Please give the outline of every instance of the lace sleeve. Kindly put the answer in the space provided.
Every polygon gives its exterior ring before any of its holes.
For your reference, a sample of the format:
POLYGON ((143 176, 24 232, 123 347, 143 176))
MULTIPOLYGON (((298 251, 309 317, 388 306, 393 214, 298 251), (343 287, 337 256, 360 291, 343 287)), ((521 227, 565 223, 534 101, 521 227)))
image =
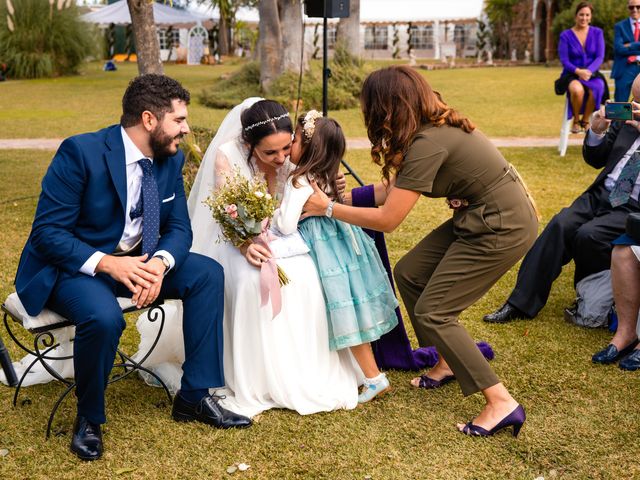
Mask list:
POLYGON ((228 177, 233 175, 232 167, 228 158, 226 154, 220 149, 216 155, 214 166, 214 184, 216 189, 225 184, 228 177))
POLYGON ((272 225, 281 233, 287 235, 296 231, 299 219, 302 213, 303 207, 307 200, 313 192, 313 189, 305 179, 300 178, 298 187, 293 186, 291 179, 287 180, 282 201, 279 208, 275 212, 272 221, 272 225))

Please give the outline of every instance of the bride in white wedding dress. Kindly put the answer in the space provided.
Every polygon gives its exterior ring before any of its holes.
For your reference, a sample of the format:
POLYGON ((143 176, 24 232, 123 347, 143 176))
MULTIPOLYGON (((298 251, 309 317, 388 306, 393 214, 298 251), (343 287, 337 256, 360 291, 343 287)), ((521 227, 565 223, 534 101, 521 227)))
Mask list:
MULTIPOLYGON (((203 201, 224 178, 224 174, 237 169, 245 176, 263 175, 272 194, 281 199, 287 177, 293 166, 288 159, 292 138, 292 125, 286 109, 276 102, 251 97, 234 108, 226 117, 206 153, 197 175, 188 202, 194 237, 192 251, 212 257, 225 268, 224 370, 227 389, 217 392, 227 396, 222 402, 225 407, 250 417, 270 408, 284 408, 307 414, 338 409, 349 409, 357 406, 358 384, 363 376, 347 349, 338 352, 330 351, 325 305, 318 275, 305 243, 297 232, 273 232, 277 237, 270 245, 273 255, 290 280, 289 284, 281 288, 282 311, 272 319, 271 303, 261 307, 259 264, 266 252, 255 244, 241 250, 226 242, 219 241, 219 228, 203 201)), ((151 367, 170 384, 179 382, 183 357, 180 305, 173 302, 167 310, 167 319, 160 343, 144 366, 151 367)), ((146 351, 145 344, 151 341, 155 325, 142 320, 137 323, 142 336, 140 352, 146 351)), ((274 218, 285 213, 278 211, 274 218)))

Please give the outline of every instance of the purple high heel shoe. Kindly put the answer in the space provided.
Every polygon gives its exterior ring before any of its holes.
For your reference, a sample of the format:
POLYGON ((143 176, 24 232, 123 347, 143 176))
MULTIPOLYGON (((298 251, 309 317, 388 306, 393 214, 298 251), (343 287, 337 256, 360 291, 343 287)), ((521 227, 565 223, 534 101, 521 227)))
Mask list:
POLYGON ((449 375, 444 377, 440 380, 436 380, 429 377, 425 374, 424 374, 419 377, 419 381, 418 388, 429 389, 434 389, 439 388, 454 380, 455 380, 455 375, 449 375))
POLYGON ((471 420, 464 427, 462 431, 465 435, 486 437, 487 436, 491 436, 506 428, 513 426, 513 436, 517 437, 526 419, 526 414, 524 408, 519 404, 512 412, 501 420, 495 427, 490 430, 487 430, 477 425, 474 425, 471 420))

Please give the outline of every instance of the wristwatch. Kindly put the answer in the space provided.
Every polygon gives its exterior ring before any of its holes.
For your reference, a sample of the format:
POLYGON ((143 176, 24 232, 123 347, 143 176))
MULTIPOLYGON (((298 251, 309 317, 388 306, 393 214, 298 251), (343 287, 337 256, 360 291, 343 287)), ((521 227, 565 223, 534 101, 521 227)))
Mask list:
POLYGON ((171 265, 168 259, 165 257, 161 255, 155 255, 155 257, 160 259, 165 267, 165 271, 164 274, 166 274, 169 270, 171 267, 171 265))
POLYGON ((335 201, 331 200, 328 205, 325 212, 325 216, 329 218, 331 218, 333 215, 333 210, 335 203, 335 201))

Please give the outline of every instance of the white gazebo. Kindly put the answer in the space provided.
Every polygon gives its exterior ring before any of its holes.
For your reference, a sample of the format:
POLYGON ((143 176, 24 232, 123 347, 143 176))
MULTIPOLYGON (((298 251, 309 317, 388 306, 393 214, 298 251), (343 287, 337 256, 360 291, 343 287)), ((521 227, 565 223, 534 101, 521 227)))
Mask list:
MULTIPOLYGON (((177 9, 164 4, 153 2, 154 20, 157 27, 161 50, 161 59, 166 60, 170 57, 171 49, 175 49, 177 58, 180 49, 186 52, 187 64, 199 64, 208 43, 208 34, 205 27, 210 28, 217 22, 218 17, 214 16, 215 12, 203 13, 177 9), (173 38, 166 38, 170 26, 173 38)), ((102 28, 106 28, 111 25, 131 25, 131 18, 126 0, 120 0, 112 4, 97 9, 80 17, 85 22, 98 24, 102 28)))

